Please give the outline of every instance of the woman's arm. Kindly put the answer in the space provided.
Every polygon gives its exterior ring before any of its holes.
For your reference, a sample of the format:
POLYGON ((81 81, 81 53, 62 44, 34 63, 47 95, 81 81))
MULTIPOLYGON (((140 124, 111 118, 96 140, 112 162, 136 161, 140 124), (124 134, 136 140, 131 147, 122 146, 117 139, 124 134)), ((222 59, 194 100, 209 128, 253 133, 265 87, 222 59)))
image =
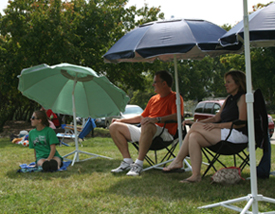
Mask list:
MULTIPOLYGON (((239 117, 238 119, 243 121, 247 121, 247 105, 245 99, 245 94, 243 94, 240 98, 238 102, 237 103, 239 113, 239 117)), ((240 128, 246 126, 244 125, 237 125, 239 126, 234 125, 233 128, 240 128)))
MULTIPOLYGON (((214 116, 203 120, 197 121, 186 120, 182 122, 184 123, 181 124, 185 125, 189 125, 188 124, 192 125, 195 122, 206 123, 217 123, 221 121, 221 116, 220 116, 222 111, 223 111, 225 104, 228 98, 229 97, 227 97, 224 102, 221 108, 218 113, 214 116)), ((215 125, 211 127, 215 127, 214 126, 217 128, 219 127, 215 125)))
MULTIPOLYGON (((247 120, 247 111, 245 99, 245 95, 242 95, 238 101, 237 103, 239 114, 239 118, 237 119, 245 121, 247 120)), ((232 124, 232 122, 224 122, 226 123, 211 124, 213 123, 209 124, 208 123, 204 125, 204 128, 208 130, 211 130, 215 128, 221 128, 219 129, 226 128, 230 129, 232 124)), ((240 128, 246 126, 244 125, 237 125, 239 126, 234 125, 233 128, 240 128)), ((219 115, 223 108, 223 107, 222 107, 220 112, 218 113, 219 115)))

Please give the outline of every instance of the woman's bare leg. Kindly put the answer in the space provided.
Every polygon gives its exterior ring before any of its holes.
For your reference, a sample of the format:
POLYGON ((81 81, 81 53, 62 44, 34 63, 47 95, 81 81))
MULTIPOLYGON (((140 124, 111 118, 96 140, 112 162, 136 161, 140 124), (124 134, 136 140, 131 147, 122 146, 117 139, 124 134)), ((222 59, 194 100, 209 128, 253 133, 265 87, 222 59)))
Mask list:
POLYGON ((193 125, 185 137, 179 152, 177 156, 174 160, 168 167, 163 169, 165 171, 169 171, 173 169, 180 168, 183 166, 183 161, 185 157, 189 154, 191 159, 193 174, 195 171, 195 178, 198 174, 198 170, 200 175, 200 168, 202 160, 201 149, 202 147, 206 147, 212 145, 213 145, 220 141, 221 137, 220 129, 214 129, 210 131, 205 130, 203 127, 203 123, 194 123, 193 125))

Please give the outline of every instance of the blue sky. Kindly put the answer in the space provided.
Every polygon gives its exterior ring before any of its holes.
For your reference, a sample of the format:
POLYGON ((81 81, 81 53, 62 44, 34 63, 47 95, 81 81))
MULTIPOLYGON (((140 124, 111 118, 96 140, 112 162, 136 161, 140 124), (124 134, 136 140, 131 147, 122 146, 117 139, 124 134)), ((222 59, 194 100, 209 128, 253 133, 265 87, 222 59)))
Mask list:
MULTIPOLYGON (((161 6, 161 11, 165 13, 166 20, 172 17, 176 18, 194 18, 203 19, 214 23, 219 25, 228 24, 234 25, 238 22, 243 19, 243 1, 241 0, 205 0, 129 0, 127 6, 134 5, 140 8, 146 3, 147 3, 149 7, 156 6, 154 7, 161 6)), ((252 6, 258 3, 262 3, 265 4, 270 2, 272 0, 248 0, 248 11, 252 11, 252 6)), ((0 11, 3 15, 3 9, 7 7, 9 0, 0 0, 0 11)))

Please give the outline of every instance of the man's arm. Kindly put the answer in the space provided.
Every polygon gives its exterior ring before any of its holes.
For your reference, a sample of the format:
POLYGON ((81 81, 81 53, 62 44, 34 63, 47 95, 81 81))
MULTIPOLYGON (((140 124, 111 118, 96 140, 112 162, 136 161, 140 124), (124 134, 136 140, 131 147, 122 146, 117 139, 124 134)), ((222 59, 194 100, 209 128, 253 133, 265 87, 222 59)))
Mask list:
POLYGON ((140 115, 137 116, 129 118, 124 118, 120 119, 114 118, 112 119, 112 123, 116 121, 117 122, 121 122, 125 123, 134 124, 140 123, 143 117, 140 115))
POLYGON ((147 123, 164 123, 164 122, 169 120, 173 120, 177 121, 177 115, 176 113, 174 114, 167 115, 165 116, 152 118, 146 117, 141 120, 141 125, 143 125, 147 123))
POLYGON ((176 113, 174 114, 167 115, 165 116, 153 118, 156 120, 156 123, 164 123, 165 121, 172 120, 177 121, 177 114, 176 113))

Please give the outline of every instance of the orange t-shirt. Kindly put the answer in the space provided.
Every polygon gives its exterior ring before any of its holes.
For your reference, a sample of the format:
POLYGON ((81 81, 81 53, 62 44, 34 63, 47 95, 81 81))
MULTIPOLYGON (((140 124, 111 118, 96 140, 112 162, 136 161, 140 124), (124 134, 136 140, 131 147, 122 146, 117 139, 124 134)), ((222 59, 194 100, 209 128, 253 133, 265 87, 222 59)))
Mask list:
MULTIPOLYGON (((176 98, 176 92, 171 92, 170 94, 165 97, 160 97, 160 95, 158 94, 153 96, 149 101, 145 109, 141 115, 143 117, 151 117, 149 118, 161 117, 177 113, 176 98)), ((177 124, 173 123, 167 123, 165 129, 166 127, 171 135, 175 135, 177 130, 177 124)), ((181 103, 181 114, 183 117, 183 100, 181 96, 180 95, 181 103)), ((164 123, 158 123, 156 124, 162 127, 164 126, 164 123)))

